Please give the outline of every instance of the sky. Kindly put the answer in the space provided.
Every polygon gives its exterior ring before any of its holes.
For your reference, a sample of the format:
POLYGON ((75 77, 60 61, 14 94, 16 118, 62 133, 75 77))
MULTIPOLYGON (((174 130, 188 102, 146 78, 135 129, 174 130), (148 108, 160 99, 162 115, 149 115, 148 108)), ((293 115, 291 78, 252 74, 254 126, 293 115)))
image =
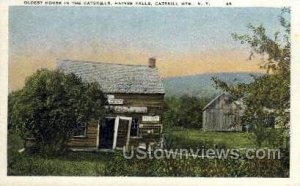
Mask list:
POLYGON ((132 64, 147 64, 148 57, 156 57, 158 70, 162 77, 170 77, 222 72, 261 72, 258 66, 259 58, 248 60, 249 48, 232 39, 231 33, 246 34, 250 32, 246 26, 250 23, 254 25, 264 25, 270 35, 281 29, 279 21, 280 9, 276 8, 148 8, 136 7, 132 8, 108 7, 17 7, 10 7, 9 14, 9 91, 20 89, 24 84, 25 78, 41 68, 56 69, 56 59, 88 60, 93 61, 132 64))

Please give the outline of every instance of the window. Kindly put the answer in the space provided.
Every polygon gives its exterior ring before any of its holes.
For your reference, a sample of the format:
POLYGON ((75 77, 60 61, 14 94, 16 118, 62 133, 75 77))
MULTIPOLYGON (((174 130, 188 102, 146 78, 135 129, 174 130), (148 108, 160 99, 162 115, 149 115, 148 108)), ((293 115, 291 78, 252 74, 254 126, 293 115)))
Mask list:
POLYGON ((132 121, 130 133, 130 136, 134 137, 138 136, 139 122, 139 118, 133 118, 132 121))
POLYGON ((76 128, 74 132, 74 137, 85 137, 86 135, 86 123, 78 123, 76 128))

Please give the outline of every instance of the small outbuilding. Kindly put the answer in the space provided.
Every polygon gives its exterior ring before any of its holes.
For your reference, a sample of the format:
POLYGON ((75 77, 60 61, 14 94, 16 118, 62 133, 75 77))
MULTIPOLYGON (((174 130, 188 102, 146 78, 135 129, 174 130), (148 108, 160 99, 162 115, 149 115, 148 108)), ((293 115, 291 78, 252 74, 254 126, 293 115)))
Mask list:
POLYGON ((67 144, 70 148, 77 149, 120 149, 124 147, 137 146, 160 145, 162 137, 162 117, 164 97, 165 91, 156 66, 156 62, 155 58, 150 58, 148 64, 144 65, 135 65, 119 64, 85 61, 63 60, 58 60, 58 69, 66 73, 73 73, 86 82, 98 82, 107 99, 106 107, 109 111, 109 114, 99 121, 92 121, 88 123, 79 124, 77 132, 73 138, 67 144))
POLYGON ((224 93, 215 98, 210 102, 203 108, 203 123, 202 121, 204 131, 242 131, 242 126, 240 122, 240 118, 242 114, 242 102, 240 101, 233 100, 231 95, 224 93))

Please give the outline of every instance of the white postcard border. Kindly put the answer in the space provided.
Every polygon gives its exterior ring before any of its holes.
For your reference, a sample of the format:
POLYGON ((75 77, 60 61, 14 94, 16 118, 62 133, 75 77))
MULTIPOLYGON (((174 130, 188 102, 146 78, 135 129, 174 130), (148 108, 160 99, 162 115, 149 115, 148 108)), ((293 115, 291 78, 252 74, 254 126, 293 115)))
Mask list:
MULTIPOLYGON (((30 6, 24 5, 24 1, 20 0, 1 0, 0 9, 1 14, 0 19, 0 61, 0 93, 0 140, 0 162, 1 166, 0 171, 0 185, 75 185, 151 185, 227 185, 252 185, 256 184, 261 185, 300 185, 300 98, 300 24, 300 1, 296 0, 214 0, 200 1, 203 2, 210 2, 209 6, 202 7, 224 7, 228 8, 233 7, 291 7, 292 38, 292 57, 291 98, 291 149, 290 172, 290 178, 201 178, 192 178, 154 177, 156 178, 149 177, 145 178, 139 177, 68 177, 58 176, 60 177, 50 176, 43 177, 37 176, 7 176, 6 146, 7 142, 7 129, 6 125, 7 111, 8 79, 8 6, 30 6), (230 7, 225 4, 229 2, 233 3, 230 7)), ((187 2, 183 0, 177 1, 175 2, 187 2)), ((187 6, 175 6, 178 8, 187 6)), ((62 6, 71 6, 69 5, 59 5, 62 6)), ((165 7, 173 7, 171 6, 162 6, 165 7)), ((76 0, 83 2, 83 0, 76 0)))

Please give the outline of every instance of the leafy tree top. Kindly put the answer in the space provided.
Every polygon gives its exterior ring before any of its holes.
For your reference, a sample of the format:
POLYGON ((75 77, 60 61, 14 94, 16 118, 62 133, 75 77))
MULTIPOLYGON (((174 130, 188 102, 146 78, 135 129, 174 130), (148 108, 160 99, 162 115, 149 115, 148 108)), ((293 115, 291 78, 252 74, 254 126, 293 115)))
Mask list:
POLYGON ((57 70, 53 71, 43 69, 38 71, 28 78, 26 80, 24 88, 10 96, 9 104, 9 123, 12 125, 11 128, 15 128, 19 134, 24 137, 33 137, 43 146, 63 146, 64 142, 71 137, 78 123, 88 122, 94 119, 99 120, 103 115, 105 111, 104 106, 105 100, 99 85, 95 83, 86 83, 72 73, 67 75, 57 70))

